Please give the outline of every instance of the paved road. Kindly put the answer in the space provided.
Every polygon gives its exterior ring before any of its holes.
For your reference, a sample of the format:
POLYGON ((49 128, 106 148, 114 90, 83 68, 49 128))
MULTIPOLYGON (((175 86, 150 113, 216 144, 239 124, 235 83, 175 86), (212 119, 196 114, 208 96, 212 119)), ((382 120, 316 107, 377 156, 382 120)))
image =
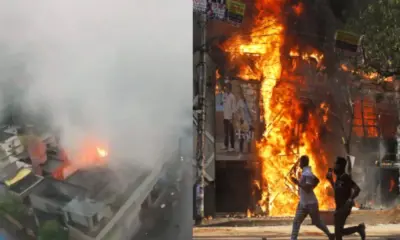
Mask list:
POLYGON ((192 191, 191 168, 187 166, 189 170, 184 171, 185 175, 184 174, 183 180, 180 186, 181 192, 178 197, 175 206, 167 209, 167 213, 163 219, 159 219, 154 228, 149 231, 142 230, 131 240, 185 240, 192 239, 192 227, 193 223, 192 218, 192 191))
MULTIPOLYGON (((269 240, 285 240, 290 239, 291 226, 268 226, 266 227, 231 227, 209 228, 196 228, 193 230, 194 234, 193 240, 261 240, 264 236, 269 240)), ((367 226, 367 240, 373 240, 381 239, 390 240, 396 240, 400 239, 400 225, 387 225, 367 226)), ((325 240, 327 239, 316 227, 307 225, 309 226, 302 226, 299 240, 325 240)), ((353 236, 345 237, 346 240, 360 240, 359 236, 355 235, 353 236)), ((332 226, 329 230, 333 231, 332 226)))

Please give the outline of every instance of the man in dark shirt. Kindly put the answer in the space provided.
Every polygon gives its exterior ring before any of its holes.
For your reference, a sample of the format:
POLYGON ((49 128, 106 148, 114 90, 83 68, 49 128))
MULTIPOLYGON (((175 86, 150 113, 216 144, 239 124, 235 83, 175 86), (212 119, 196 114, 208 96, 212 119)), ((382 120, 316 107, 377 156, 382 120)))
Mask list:
POLYGON ((356 226, 345 228, 344 227, 347 217, 350 215, 352 207, 354 206, 354 199, 358 196, 360 192, 360 188, 358 186, 345 171, 347 162, 345 158, 341 157, 337 157, 335 164, 334 171, 336 177, 336 181, 333 180, 332 172, 328 172, 327 177, 328 180, 331 184, 334 189, 335 196, 336 210, 334 215, 334 219, 335 231, 336 240, 342 240, 342 236, 357 233, 360 235, 362 240, 365 240, 366 235, 365 232, 365 226, 363 223, 356 226))

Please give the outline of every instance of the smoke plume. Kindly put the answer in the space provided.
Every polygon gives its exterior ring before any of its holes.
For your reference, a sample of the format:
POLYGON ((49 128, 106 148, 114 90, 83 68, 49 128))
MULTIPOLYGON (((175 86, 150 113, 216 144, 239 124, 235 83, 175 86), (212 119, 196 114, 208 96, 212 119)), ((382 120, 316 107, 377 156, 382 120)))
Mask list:
POLYGON ((46 116, 52 127, 60 128, 62 133, 61 140, 70 149, 76 149, 87 137, 108 143, 110 155, 118 159, 129 159, 150 167, 177 148, 178 138, 183 133, 183 129, 191 127, 191 105, 192 99, 191 78, 191 41, 190 22, 187 23, 187 30, 180 27, 191 16, 189 12, 184 14, 182 2, 178 0, 162 1, 150 1, 106 0, 79 0, 59 1, 49 0, 29 1, 0 1, 0 83, 9 86, 8 91, 0 96, 2 108, 11 102, 10 96, 17 96, 23 111, 46 116), (16 91, 18 85, 23 91, 20 96, 16 91), (175 41, 167 41, 169 37, 175 41), (152 17, 157 11, 157 17, 152 17))

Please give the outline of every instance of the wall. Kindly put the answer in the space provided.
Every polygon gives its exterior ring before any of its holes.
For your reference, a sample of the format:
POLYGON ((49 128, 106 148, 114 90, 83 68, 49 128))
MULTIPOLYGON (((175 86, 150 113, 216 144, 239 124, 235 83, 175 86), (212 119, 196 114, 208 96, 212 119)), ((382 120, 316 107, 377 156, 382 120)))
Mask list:
POLYGON ((32 207, 45 212, 55 213, 57 210, 58 206, 52 202, 45 199, 37 196, 33 194, 32 194, 29 196, 32 207))
POLYGON ((83 226, 89 227, 87 226, 89 226, 88 219, 84 217, 74 213, 69 213, 69 215, 71 218, 70 220, 83 226))

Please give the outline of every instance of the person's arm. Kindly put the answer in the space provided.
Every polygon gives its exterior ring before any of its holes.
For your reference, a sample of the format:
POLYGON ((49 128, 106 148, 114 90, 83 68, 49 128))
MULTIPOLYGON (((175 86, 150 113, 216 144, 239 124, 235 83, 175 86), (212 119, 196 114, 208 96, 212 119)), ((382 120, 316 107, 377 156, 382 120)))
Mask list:
POLYGON ((345 184, 349 184, 351 185, 351 189, 352 191, 350 197, 347 201, 345 205, 341 208, 344 209, 348 209, 354 206, 354 199, 359 195, 360 191, 360 189, 358 185, 353 181, 349 175, 346 175, 344 180, 345 182, 345 184))
POLYGON ((359 186, 350 178, 349 182, 350 180, 351 182, 352 188, 352 192, 350 198, 351 201, 354 201, 355 198, 357 198, 361 190, 359 186))
POLYGON ((300 181, 297 179, 293 177, 291 178, 294 184, 295 184, 300 188, 304 190, 305 192, 309 193, 314 189, 313 184, 310 184, 305 181, 305 177, 303 175, 300 179, 300 181))
POLYGON ((334 188, 334 183, 333 176, 332 172, 328 172, 326 176, 326 178, 331 185, 332 188, 334 188))
POLYGON ((313 189, 315 188, 319 185, 320 181, 314 174, 313 178, 314 177, 312 186, 313 186, 312 190, 313 189))

